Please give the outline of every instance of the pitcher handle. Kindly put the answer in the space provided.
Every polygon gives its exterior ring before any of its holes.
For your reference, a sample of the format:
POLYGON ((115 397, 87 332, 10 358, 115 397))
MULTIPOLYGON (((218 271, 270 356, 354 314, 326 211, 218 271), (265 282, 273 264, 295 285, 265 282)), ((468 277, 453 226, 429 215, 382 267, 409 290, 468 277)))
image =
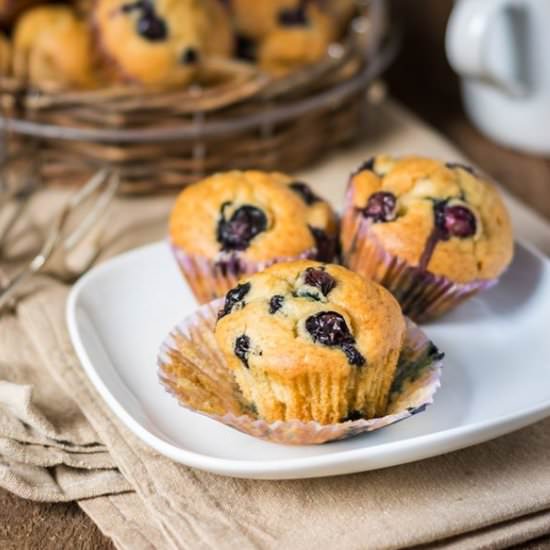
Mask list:
MULTIPOLYGON (((449 61, 454 70, 461 76, 490 84, 513 96, 525 96, 528 92, 528 84, 520 77, 521 71, 520 62, 516 58, 516 66, 507 74, 490 63, 491 48, 490 35, 495 26, 496 20, 502 16, 507 17, 512 28, 514 16, 526 7, 518 0, 462 0, 456 3, 449 20, 446 33, 446 50, 449 61)), ((512 31, 509 39, 515 44, 512 51, 517 52, 521 51, 521 45, 517 43, 517 38, 512 31)))

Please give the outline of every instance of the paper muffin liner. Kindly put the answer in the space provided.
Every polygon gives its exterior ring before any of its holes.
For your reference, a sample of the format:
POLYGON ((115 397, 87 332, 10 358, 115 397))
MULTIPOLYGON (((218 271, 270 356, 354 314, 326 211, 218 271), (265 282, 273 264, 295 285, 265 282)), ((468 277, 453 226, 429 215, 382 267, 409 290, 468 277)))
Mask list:
POLYGON ((252 436, 276 443, 294 445, 318 444, 350 438, 363 433, 377 430, 403 420, 423 411, 432 403, 436 392, 440 385, 442 355, 427 337, 415 324, 408 320, 405 339, 398 363, 386 415, 378 418, 351 420, 322 426, 319 422, 284 421, 268 422, 261 419, 245 403, 242 395, 216 343, 214 331, 218 311, 224 305, 221 298, 203 306, 177 326, 162 344, 158 359, 160 381, 169 392, 174 395, 182 406, 252 436))
MULTIPOLYGON (((371 229, 372 222, 362 216, 360 210, 353 207, 353 202, 348 194, 347 206, 343 221, 341 234, 343 263, 349 268, 381 284, 391 292, 399 302, 404 314, 416 322, 421 323, 437 318, 472 296, 495 285, 499 279, 480 279, 465 283, 458 283, 444 276, 434 274, 416 266, 412 266, 405 260, 388 252, 371 229)), ((347 193, 352 193, 350 188, 347 193)))
POLYGON ((290 257, 277 257, 264 261, 253 262, 233 254, 228 254, 223 257, 214 260, 200 255, 188 253, 172 243, 171 246, 174 256, 182 274, 190 286, 197 300, 201 304, 207 303, 214 299, 224 296, 228 291, 236 286, 241 278, 264 270, 275 263, 292 261, 304 259, 315 259, 317 255, 317 248, 312 248, 299 255, 290 257))

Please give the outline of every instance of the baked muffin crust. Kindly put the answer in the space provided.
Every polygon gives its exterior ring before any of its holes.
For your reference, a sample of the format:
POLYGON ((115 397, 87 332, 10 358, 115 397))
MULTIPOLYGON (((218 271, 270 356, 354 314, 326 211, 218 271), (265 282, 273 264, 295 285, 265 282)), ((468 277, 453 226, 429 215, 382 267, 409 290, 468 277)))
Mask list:
POLYGON ((338 39, 356 9, 354 0, 316 0, 305 2, 301 0, 231 0, 230 4, 238 32, 256 43, 258 62, 263 69, 276 74, 283 74, 300 67, 317 61, 324 56, 330 43, 338 39))
POLYGON ((305 185, 281 173, 267 173, 256 171, 233 171, 214 175, 184 189, 177 200, 170 218, 170 234, 173 245, 180 247, 188 253, 213 258, 236 254, 252 261, 264 261, 281 257, 295 257, 317 246, 315 229, 331 237, 336 233, 336 220, 329 205, 317 197, 306 187, 311 195, 307 200, 298 188, 305 185))
POLYGON ((501 275, 511 261, 513 253, 513 239, 510 219, 505 206, 495 186, 468 167, 414 156, 401 158, 379 156, 364 164, 351 178, 350 185, 353 189, 353 203, 349 207, 362 210, 365 216, 372 219, 371 231, 387 251, 405 260, 411 265, 423 268, 434 274, 445 276, 460 284, 481 279, 492 279, 501 275))
POLYGON ((225 10, 218 0, 155 0, 97 0, 93 12, 94 23, 101 50, 122 78, 153 87, 179 86, 187 84, 196 76, 204 57, 212 55, 226 57, 231 54, 233 47, 233 35, 225 10))
POLYGON ((15 26, 13 41, 13 65, 14 75, 23 81, 28 81, 36 85, 53 85, 57 87, 92 88, 98 85, 98 74, 93 52, 91 32, 85 21, 79 18, 72 7, 60 5, 34 7, 22 14, 15 26))
POLYGON ((405 331, 405 323, 398 304, 388 291, 341 266, 304 260, 274 265, 263 272, 245 279, 228 294, 216 327, 216 339, 247 400, 257 408, 260 415, 268 420, 286 419, 316 420, 322 423, 337 422, 358 411, 367 418, 384 414, 405 331))

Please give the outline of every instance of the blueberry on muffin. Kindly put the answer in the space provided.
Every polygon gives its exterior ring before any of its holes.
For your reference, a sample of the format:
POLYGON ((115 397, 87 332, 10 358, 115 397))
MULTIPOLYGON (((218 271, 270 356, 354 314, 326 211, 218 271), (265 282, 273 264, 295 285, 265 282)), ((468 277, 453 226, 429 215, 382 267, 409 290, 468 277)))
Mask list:
POLYGON ((380 282, 389 288, 399 300, 406 314, 417 320, 424 320, 437 316, 479 290, 495 283, 510 263, 513 255, 513 239, 510 219, 504 204, 496 188, 471 168, 460 164, 443 162, 417 157, 398 158, 379 156, 366 162, 352 175, 348 189, 341 234, 342 254, 345 265, 380 282))
POLYGON ((296 182, 284 174, 253 171, 234 171, 214 175, 184 189, 177 200, 170 218, 170 240, 177 260, 183 273, 200 302, 206 302, 223 295, 236 284, 241 275, 260 271, 275 262, 292 259, 332 256, 336 239, 336 218, 329 205, 318 197, 303 182, 296 182))
POLYGON ((227 294, 215 328, 216 340, 247 402, 266 421, 286 420, 316 421, 322 424, 334 423, 356 417, 370 418, 384 416, 405 332, 405 321, 397 302, 384 288, 341 266, 305 260, 278 264, 243 280, 227 294))
POLYGON ((256 57, 261 67, 270 72, 277 74, 283 74, 305 65, 316 62, 324 56, 330 43, 338 39, 355 11, 356 3, 352 0, 265 0, 260 2, 251 0, 231 0, 230 3, 239 35, 256 45, 256 57))
POLYGON ((121 78, 153 87, 169 87, 187 85, 196 75, 205 57, 212 56, 228 57, 232 53, 234 37, 225 9, 218 0, 97 0, 92 14, 101 50, 121 78))

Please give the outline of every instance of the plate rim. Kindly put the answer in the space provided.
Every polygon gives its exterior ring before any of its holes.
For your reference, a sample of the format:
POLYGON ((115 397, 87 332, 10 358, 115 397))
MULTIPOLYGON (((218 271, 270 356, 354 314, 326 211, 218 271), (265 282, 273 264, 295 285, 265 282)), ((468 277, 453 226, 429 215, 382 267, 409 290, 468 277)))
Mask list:
MULTIPOLYGON (((79 279, 71 289, 66 306, 66 319, 71 342, 84 372, 108 407, 123 424, 145 444, 171 459, 189 466, 219 474, 237 477, 260 479, 288 479, 340 475, 394 466, 428 458, 476 445, 525 427, 550 415, 550 398, 510 414, 500 416, 490 421, 474 423, 369 447, 336 451, 316 456, 298 457, 263 460, 250 460, 218 457, 183 448, 167 441, 151 432, 137 421, 116 398, 96 370, 80 333, 77 312, 81 298, 91 282, 150 250, 168 246, 165 239, 123 253, 93 268, 79 279), (384 464, 377 463, 385 457, 384 464)), ((533 245, 517 238, 516 244, 524 248, 550 268, 550 260, 533 245)))

